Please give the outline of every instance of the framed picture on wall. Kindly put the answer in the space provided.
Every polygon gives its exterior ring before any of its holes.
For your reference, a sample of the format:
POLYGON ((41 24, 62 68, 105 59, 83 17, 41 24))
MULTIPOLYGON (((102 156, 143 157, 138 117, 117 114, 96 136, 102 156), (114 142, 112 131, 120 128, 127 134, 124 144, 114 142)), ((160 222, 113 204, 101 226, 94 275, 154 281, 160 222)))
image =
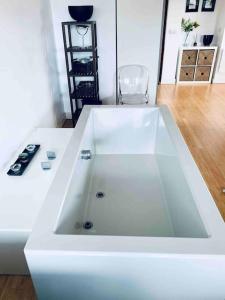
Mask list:
POLYGON ((202 12, 214 12, 216 3, 216 0, 203 0, 202 8, 202 12))
POLYGON ((199 0, 187 0, 186 3, 186 12, 198 12, 199 6, 199 0))

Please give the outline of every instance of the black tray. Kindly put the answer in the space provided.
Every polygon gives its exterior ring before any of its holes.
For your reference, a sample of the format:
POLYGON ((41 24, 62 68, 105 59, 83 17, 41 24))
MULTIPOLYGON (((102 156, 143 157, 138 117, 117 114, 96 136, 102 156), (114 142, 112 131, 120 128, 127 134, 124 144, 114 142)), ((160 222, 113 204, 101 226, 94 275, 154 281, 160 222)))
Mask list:
POLYGON ((21 160, 22 159, 18 158, 13 165, 16 164, 21 164, 21 168, 19 172, 14 172, 13 170, 9 169, 10 170, 6 173, 10 176, 21 176, 24 172, 28 166, 39 149, 40 147, 40 145, 34 144, 35 146, 35 150, 32 152, 30 152, 25 148, 22 153, 26 153, 28 154, 28 158, 27 158, 26 162, 21 161, 21 160))

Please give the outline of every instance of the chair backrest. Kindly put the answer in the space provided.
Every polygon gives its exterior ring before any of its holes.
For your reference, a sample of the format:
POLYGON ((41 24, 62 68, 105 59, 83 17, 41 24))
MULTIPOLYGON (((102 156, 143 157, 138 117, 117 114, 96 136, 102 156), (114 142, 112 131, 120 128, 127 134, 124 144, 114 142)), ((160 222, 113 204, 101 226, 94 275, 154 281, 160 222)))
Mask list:
POLYGON ((124 65, 126 66, 121 66, 118 71, 119 86, 119 91, 121 95, 142 94, 147 94, 148 88, 149 78, 149 74, 148 70, 145 66, 141 65, 124 65))

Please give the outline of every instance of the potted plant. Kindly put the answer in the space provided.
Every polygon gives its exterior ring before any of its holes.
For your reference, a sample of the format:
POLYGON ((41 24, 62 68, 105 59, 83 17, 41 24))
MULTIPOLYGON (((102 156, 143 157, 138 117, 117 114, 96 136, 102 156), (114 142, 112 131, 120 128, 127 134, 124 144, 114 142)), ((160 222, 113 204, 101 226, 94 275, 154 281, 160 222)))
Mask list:
POLYGON ((185 37, 184 46, 187 46, 187 40, 189 36, 190 32, 192 32, 192 31, 200 26, 196 21, 192 22, 190 19, 184 20, 186 19, 182 18, 181 27, 182 31, 184 31, 186 35, 185 37))

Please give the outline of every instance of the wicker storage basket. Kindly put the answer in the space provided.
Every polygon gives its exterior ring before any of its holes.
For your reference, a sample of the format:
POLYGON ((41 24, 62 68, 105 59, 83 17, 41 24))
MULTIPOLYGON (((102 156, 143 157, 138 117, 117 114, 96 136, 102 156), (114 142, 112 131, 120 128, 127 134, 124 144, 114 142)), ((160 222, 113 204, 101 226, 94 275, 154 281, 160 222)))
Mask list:
POLYGON ((213 64, 214 52, 214 50, 200 50, 199 53, 198 61, 198 65, 208 65, 208 66, 213 64))
POLYGON ((194 79, 195 68, 193 67, 181 67, 180 76, 180 81, 193 81, 194 79))
POLYGON ((209 81, 211 69, 211 67, 198 67, 196 68, 195 81, 209 81))
POLYGON ((182 59, 182 63, 183 67, 185 65, 195 65, 196 63, 198 51, 196 50, 185 50, 183 52, 182 59))

